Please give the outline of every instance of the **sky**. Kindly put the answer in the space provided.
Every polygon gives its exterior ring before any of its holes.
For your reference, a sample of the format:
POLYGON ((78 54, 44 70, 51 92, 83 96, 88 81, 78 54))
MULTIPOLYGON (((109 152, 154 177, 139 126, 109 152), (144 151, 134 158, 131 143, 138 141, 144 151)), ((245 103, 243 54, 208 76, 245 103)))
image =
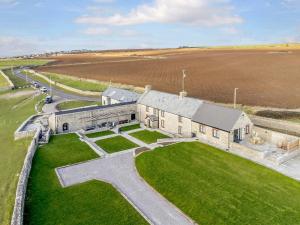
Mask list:
POLYGON ((99 50, 114 49, 149 48, 164 48, 184 46, 209 46, 232 45, 244 45, 295 42, 300 42, 300 0, 139 0, 23 0, 0 0, 0 56, 10 56, 53 51, 83 49, 99 50))

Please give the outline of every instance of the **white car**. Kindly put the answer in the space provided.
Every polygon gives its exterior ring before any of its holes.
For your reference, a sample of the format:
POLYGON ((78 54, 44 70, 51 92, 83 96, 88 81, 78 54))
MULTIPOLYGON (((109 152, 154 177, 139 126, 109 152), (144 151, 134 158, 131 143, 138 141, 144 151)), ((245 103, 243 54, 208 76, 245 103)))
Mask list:
POLYGON ((46 93, 48 91, 46 87, 42 87, 41 89, 40 87, 40 91, 44 93, 46 93))

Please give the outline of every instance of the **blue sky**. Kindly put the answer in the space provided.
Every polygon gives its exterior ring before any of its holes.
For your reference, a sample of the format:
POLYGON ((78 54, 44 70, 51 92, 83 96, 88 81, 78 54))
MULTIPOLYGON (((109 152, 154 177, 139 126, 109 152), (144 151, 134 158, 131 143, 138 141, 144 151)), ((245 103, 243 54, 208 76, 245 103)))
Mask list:
POLYGON ((100 49, 141 48, 157 48, 187 46, 205 46, 228 45, 255 44, 293 42, 300 42, 300 0, 140 0, 80 0, 25 0, 0 0, 0 25, 1 29, 0 38, 0 56, 8 56, 49 51, 79 49, 100 49))

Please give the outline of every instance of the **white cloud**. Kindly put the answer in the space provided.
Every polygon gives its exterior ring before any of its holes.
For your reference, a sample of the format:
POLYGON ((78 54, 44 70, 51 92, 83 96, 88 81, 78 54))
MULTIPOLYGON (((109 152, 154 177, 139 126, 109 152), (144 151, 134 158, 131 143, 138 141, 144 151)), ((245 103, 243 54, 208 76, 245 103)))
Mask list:
POLYGON ((91 27, 83 31, 84 34, 91 35, 108 35, 112 34, 112 31, 111 30, 107 28, 91 27))
POLYGON ((243 21, 241 17, 233 13, 234 9, 233 8, 228 0, 184 0, 186 1, 178 0, 156 0, 151 4, 142 4, 131 10, 127 15, 117 14, 110 16, 85 16, 79 17, 76 21, 77 23, 98 25, 113 25, 117 26, 124 25, 131 25, 155 22, 156 23, 179 23, 204 26, 213 26, 228 25, 242 23, 243 21))
POLYGON ((15 6, 19 4, 20 3, 16 0, 0 0, 0 7, 3 6, 15 6))

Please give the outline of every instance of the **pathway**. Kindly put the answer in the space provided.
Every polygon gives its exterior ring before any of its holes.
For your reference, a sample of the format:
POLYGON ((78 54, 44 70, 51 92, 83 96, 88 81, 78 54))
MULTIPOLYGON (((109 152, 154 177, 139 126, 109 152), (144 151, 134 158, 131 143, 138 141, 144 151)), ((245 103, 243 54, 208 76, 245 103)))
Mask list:
POLYGON ((62 186, 66 187, 80 183, 86 182, 93 179, 100 180, 110 183, 117 188, 138 211, 147 219, 150 224, 161 225, 192 225, 194 223, 180 211, 152 188, 138 175, 135 166, 134 157, 132 152, 125 152, 122 154, 118 154, 112 157, 108 157, 94 160, 79 164, 58 168, 56 170, 58 176, 62 186))

